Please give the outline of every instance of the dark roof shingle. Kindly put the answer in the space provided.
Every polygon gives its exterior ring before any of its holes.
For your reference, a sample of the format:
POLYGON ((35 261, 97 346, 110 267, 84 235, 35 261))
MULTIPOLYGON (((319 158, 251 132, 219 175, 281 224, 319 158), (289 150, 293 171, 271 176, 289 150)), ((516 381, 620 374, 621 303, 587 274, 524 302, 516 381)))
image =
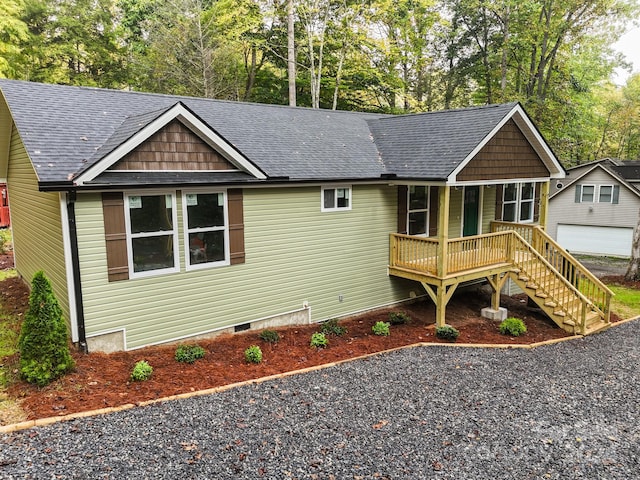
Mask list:
POLYGON ((13 116, 15 123, 41 183, 67 182, 75 178, 133 135, 179 102, 191 111, 270 178, 288 178, 292 180, 344 180, 373 179, 385 174, 394 174, 401 178, 444 180, 514 107, 515 103, 459 110, 397 116, 277 106, 92 88, 51 85, 0 79, 0 88, 13 116))

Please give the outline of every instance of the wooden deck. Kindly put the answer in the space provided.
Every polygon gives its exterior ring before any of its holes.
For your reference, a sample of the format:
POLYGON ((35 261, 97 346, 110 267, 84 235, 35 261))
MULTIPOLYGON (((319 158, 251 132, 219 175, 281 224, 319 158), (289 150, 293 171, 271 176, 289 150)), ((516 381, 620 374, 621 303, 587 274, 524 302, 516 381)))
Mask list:
POLYGON ((506 280, 510 278, 516 283, 559 325, 567 331, 584 334, 608 324, 610 319, 609 305, 613 293, 574 258, 564 250, 539 227, 532 225, 522 225, 499 222, 492 222, 493 233, 442 241, 438 239, 396 234, 390 235, 390 251, 389 274, 421 282, 427 292, 436 303, 438 324, 444 324, 444 310, 448 301, 459 284, 476 279, 486 278, 494 290, 492 308, 497 309, 499 305, 499 293, 506 280))

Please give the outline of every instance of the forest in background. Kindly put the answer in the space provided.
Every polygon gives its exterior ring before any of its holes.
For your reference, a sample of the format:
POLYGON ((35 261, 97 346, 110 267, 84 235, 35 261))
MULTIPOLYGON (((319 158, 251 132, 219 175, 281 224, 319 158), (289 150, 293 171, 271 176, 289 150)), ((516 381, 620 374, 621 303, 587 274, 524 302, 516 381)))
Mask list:
POLYGON ((614 68, 626 66, 623 58, 610 47, 640 14, 637 0, 144 0, 1 0, 0 5, 0 77, 61 84, 82 85, 275 104, 290 104, 289 81, 295 82, 295 104, 305 107, 395 113, 419 112, 520 100, 566 167, 601 158, 640 159, 640 74, 632 75, 623 86, 611 82, 614 68))

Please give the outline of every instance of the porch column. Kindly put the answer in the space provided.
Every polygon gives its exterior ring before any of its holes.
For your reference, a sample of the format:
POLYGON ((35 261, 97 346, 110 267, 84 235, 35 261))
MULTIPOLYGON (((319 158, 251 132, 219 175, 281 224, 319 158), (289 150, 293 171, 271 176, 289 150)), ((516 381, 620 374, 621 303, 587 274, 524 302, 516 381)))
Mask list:
POLYGON ((449 224, 450 190, 450 185, 446 185, 439 188, 439 201, 438 224, 438 241, 439 239, 437 254, 437 273, 438 277, 442 278, 447 275, 448 236, 449 224))
POLYGON ((542 228, 546 230, 547 225, 548 205, 550 184, 550 180, 541 184, 540 196, 539 215, 539 224, 542 228))

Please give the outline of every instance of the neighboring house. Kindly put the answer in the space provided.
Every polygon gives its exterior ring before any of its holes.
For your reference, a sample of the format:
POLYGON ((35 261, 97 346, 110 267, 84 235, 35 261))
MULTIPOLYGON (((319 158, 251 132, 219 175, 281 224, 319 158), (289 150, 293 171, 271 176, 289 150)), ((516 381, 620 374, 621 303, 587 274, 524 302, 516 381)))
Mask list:
POLYGON ((604 159, 568 169, 567 178, 555 184, 550 195, 548 225, 548 232, 563 247, 573 253, 630 257, 633 231, 638 221, 640 206, 640 162, 625 162, 608 159, 604 159))
POLYGON ((565 172, 521 106, 516 103, 433 113, 397 116, 320 110, 0 80, 0 176, 7 176, 11 200, 16 269, 27 280, 40 268, 49 276, 70 324, 73 341, 90 350, 130 349, 218 332, 331 319, 429 294, 436 304, 438 325, 444 324, 447 301, 462 282, 486 278, 495 289, 488 315, 501 316, 499 293, 508 278, 519 284, 562 328, 586 333, 607 324, 610 294, 580 266, 566 260, 572 271, 557 275, 543 255, 563 258, 536 225, 545 224, 550 180, 564 178, 565 172), (588 286, 588 299, 575 288, 588 286))

